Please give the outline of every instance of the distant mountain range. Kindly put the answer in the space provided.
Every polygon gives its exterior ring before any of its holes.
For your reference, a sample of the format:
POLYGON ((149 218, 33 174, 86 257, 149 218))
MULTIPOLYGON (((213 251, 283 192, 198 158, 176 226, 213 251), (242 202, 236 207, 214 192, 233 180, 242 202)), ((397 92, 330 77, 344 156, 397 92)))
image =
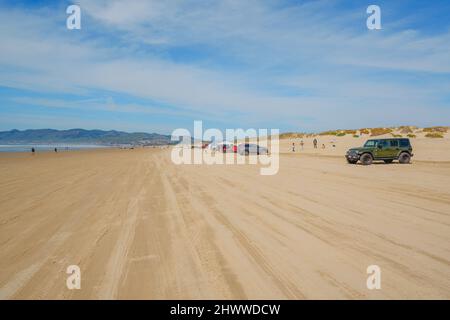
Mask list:
POLYGON ((62 143, 70 143, 112 145, 128 144, 149 145, 162 145, 171 144, 170 135, 163 135, 155 133, 144 133, 142 132, 130 133, 112 130, 111 131, 76 129, 62 130, 46 129, 22 130, 13 130, 0 132, 0 144, 24 144, 37 143, 41 144, 62 143))

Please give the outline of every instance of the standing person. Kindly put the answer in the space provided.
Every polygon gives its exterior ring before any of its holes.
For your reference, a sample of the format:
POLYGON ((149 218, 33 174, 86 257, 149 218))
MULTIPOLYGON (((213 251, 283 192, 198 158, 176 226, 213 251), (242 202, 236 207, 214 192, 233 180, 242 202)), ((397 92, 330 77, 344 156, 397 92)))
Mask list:
POLYGON ((301 147, 301 150, 303 150, 304 144, 303 140, 302 139, 300 143, 301 147))
POLYGON ((54 151, 56 154, 57 152, 57 148, 55 146, 54 151))
POLYGON ((317 144, 318 142, 316 138, 314 138, 313 143, 315 149, 317 149, 317 144))
POLYGON ((31 149, 32 154, 35 154, 35 149, 33 146, 31 149))
POLYGON ((292 143, 292 152, 295 152, 295 143, 292 143))

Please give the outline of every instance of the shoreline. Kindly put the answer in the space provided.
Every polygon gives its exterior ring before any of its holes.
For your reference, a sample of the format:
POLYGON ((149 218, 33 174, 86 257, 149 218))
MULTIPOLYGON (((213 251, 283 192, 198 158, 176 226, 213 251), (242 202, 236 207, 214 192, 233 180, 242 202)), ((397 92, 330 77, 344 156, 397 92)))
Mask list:
POLYGON ((109 148, 112 146, 101 145, 77 144, 0 144, 0 153, 22 153, 31 152, 32 147, 38 152, 53 152, 55 147, 60 151, 68 151, 83 150, 96 149, 109 148))

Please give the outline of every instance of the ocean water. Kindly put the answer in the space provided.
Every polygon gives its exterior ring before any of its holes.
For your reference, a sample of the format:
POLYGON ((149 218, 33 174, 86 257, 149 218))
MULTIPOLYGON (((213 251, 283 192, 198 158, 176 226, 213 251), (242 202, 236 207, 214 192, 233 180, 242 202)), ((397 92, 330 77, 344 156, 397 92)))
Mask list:
POLYGON ((107 148, 108 146, 95 145, 69 144, 33 144, 35 145, 29 144, 23 144, 19 145, 0 145, 0 152, 31 152, 31 149, 34 148, 36 152, 50 151, 54 151, 54 148, 57 148, 58 152, 74 150, 92 149, 99 148, 107 148))

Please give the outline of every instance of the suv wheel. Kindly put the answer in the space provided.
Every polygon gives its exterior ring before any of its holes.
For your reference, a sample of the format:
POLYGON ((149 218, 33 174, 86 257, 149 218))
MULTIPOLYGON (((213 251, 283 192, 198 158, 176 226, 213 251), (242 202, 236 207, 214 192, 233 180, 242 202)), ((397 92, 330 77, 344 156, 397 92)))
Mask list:
POLYGON ((373 161, 373 157, 368 153, 364 153, 360 158, 361 163, 364 165, 371 165, 373 161))
POLYGON ((410 159, 411 159, 410 155, 408 153, 404 152, 405 153, 401 153, 399 157, 399 162, 403 164, 407 164, 410 163, 410 159))
POLYGON ((350 164, 356 164, 357 163, 357 159, 356 161, 354 160, 348 160, 346 161, 350 164))
POLYGON ((383 161, 387 164, 389 164, 393 162, 393 159, 388 159, 383 161))

